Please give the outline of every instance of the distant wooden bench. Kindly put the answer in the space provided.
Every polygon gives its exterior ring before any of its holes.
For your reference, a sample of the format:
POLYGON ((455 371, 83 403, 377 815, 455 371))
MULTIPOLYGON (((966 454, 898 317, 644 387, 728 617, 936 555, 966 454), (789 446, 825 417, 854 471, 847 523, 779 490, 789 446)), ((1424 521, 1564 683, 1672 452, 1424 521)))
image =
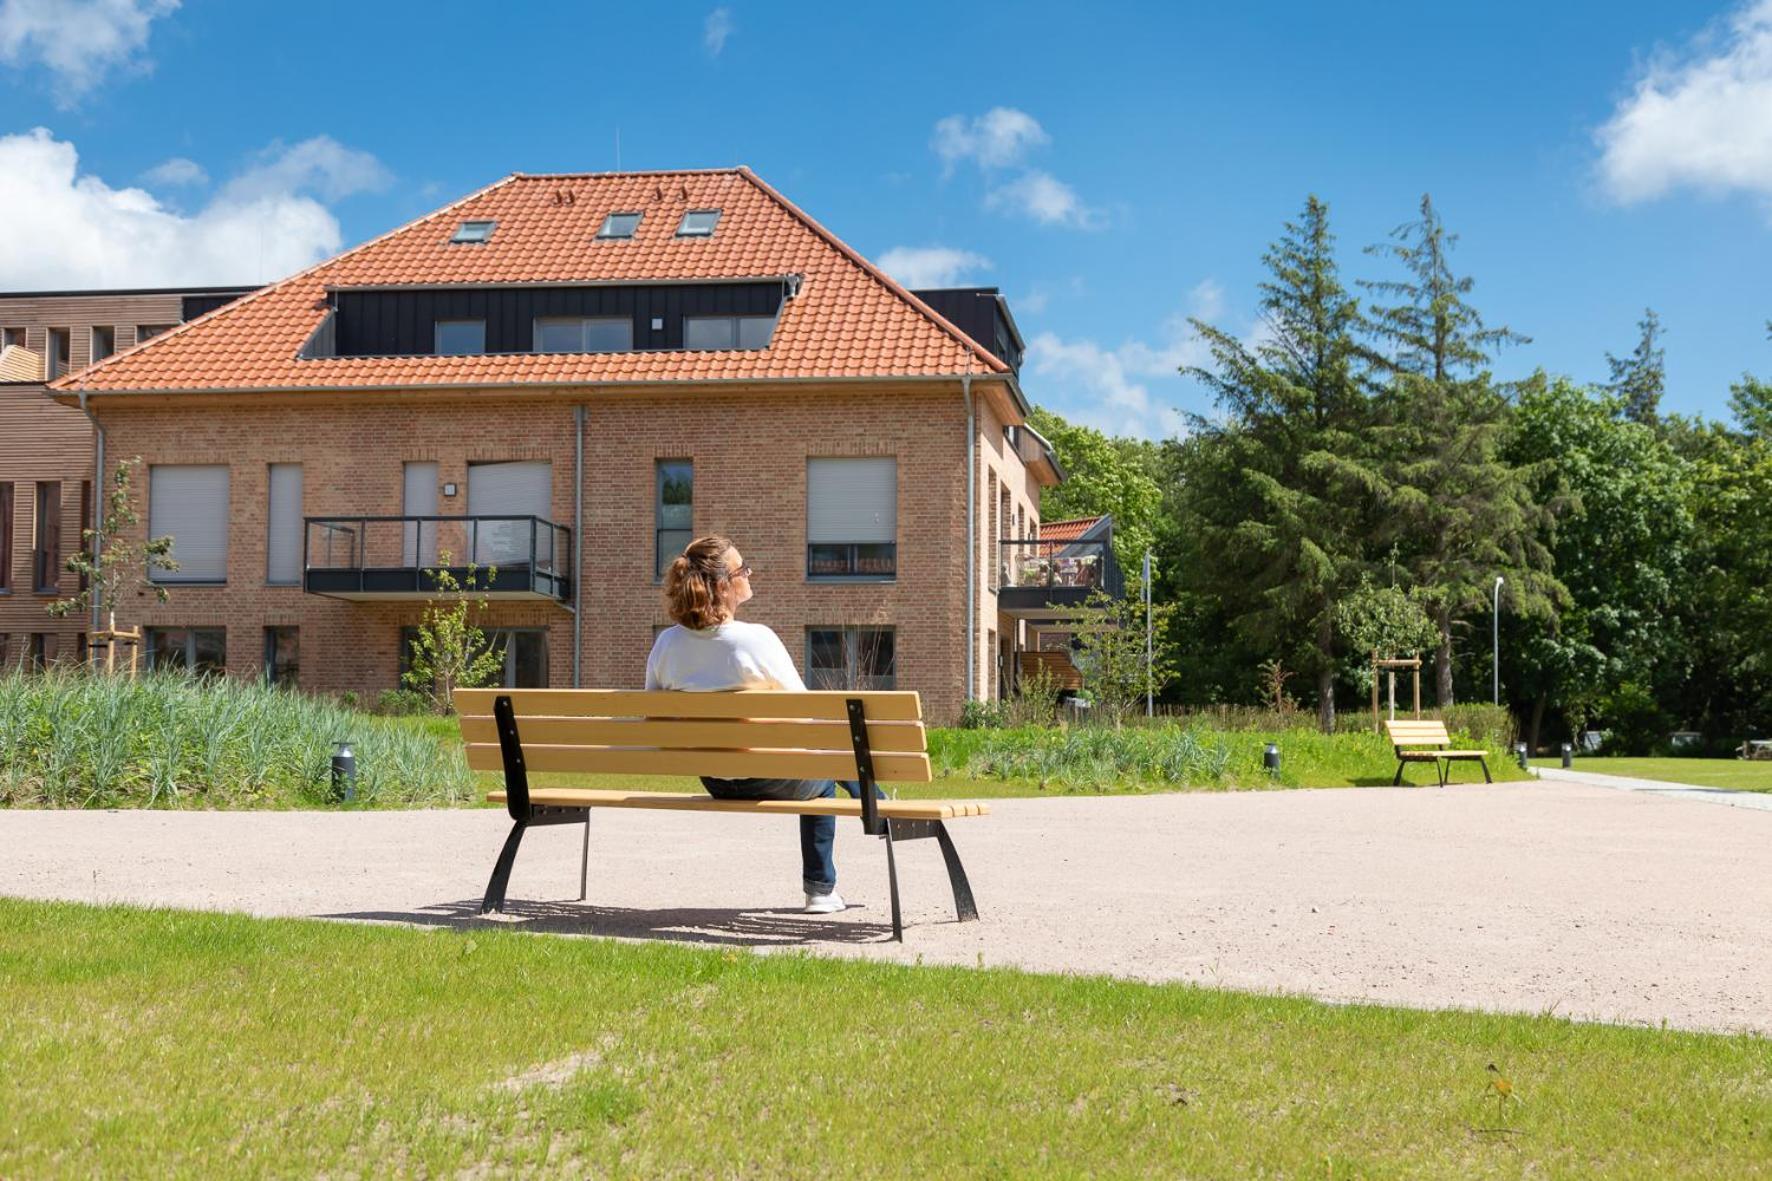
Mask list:
POLYGON ((987 814, 986 804, 951 801, 876 800, 876 782, 931 782, 918 694, 907 691, 761 691, 706 693, 531 689, 525 690, 463 689, 453 694, 471 769, 504 771, 505 789, 487 798, 504 802, 514 823, 489 881, 481 913, 502 911, 512 866, 524 833, 531 826, 584 822, 580 901, 587 896, 590 812, 596 808, 629 808, 753 815, 823 815, 860 817, 864 833, 885 839, 894 939, 903 940, 894 845, 903 841, 934 837, 943 853, 960 922, 977 919, 976 905, 946 821, 987 814), (682 793, 529 786, 529 771, 844 780, 860 783, 861 799, 722 800, 701 792, 682 793))
POLYGON ((1479 750, 1451 750, 1451 739, 1443 722, 1434 720, 1388 720, 1385 726, 1399 762, 1393 786, 1400 785, 1405 768, 1411 762, 1435 762, 1439 786, 1446 786, 1449 780, 1449 763, 1455 761, 1477 761, 1481 767, 1487 784, 1493 781, 1486 763, 1486 752, 1479 750))

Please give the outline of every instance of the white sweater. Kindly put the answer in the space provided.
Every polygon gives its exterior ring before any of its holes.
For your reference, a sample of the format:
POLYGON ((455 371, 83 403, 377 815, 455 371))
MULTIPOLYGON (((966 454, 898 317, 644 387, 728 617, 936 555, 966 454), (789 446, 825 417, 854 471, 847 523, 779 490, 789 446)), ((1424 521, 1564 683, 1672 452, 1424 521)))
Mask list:
POLYGON ((647 661, 646 688, 650 690, 721 691, 752 689, 806 690, 804 684, 780 638, 766 625, 732 620, 711 629, 695 631, 676 624, 659 633, 647 661))

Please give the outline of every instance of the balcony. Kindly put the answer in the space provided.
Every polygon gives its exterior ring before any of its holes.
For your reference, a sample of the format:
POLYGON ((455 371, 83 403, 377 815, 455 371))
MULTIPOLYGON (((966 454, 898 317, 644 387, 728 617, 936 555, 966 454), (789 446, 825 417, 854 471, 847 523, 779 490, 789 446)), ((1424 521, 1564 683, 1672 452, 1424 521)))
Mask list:
POLYGON ((1006 614, 1032 618, 1061 616, 1084 605, 1093 591, 1100 590, 1115 598, 1124 596, 1124 582, 1109 540, 1001 540, 997 607, 1006 614))
POLYGON ((445 571, 459 584, 465 584, 472 564, 480 593, 493 600, 540 600, 564 603, 570 599, 570 529, 536 516, 382 516, 305 518, 304 526, 304 588, 308 593, 353 601, 424 600, 436 596, 438 571, 445 571))

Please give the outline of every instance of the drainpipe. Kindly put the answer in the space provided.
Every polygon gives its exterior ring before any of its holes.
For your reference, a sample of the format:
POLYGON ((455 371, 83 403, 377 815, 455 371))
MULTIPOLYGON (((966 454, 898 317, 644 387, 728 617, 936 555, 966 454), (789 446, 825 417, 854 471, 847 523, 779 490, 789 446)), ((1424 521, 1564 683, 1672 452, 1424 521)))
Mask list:
MULTIPOLYGON (((105 450, 106 436, 102 426, 87 406, 87 391, 83 387, 78 392, 79 408, 92 424, 95 434, 95 470, 92 521, 87 524, 93 531, 92 549, 94 565, 98 565, 102 547, 101 527, 106 486, 105 477, 105 450)), ((91 582, 92 594, 89 616, 89 632, 101 631, 102 587, 96 578, 91 582)))
POLYGON ((974 697, 976 628, 975 624, 977 575, 975 554, 976 549, 976 421, 970 374, 962 376, 962 388, 966 414, 966 578, 965 615, 966 637, 964 648, 966 661, 965 682, 965 700, 970 701, 974 697))
POLYGON ((582 402, 575 407, 574 509, 572 548, 573 588, 573 631, 572 688, 580 688, 582 679, 582 598, 583 576, 582 553, 583 519, 583 451, 586 408, 582 402))

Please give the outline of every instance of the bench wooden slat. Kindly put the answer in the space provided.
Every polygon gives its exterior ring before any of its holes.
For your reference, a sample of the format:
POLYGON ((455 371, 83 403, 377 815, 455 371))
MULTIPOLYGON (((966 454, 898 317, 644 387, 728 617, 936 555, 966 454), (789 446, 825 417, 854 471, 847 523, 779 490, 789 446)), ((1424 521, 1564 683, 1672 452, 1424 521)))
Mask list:
MULTIPOLYGON (((553 771, 706 776, 724 778, 855 779, 856 767, 853 751, 741 750, 655 750, 534 744, 522 741, 524 763, 531 772, 553 771)), ((889 782, 930 782, 932 776, 927 755, 887 751, 873 756, 876 779, 889 782)), ((471 743, 466 746, 468 767, 480 771, 503 770, 502 752, 496 743, 471 743)))
MULTIPOLYGON (((519 717, 518 731, 525 748, 531 745, 690 748, 853 750, 847 721, 779 720, 678 720, 545 717, 519 717)), ((918 722, 870 722, 867 730, 872 751, 920 753, 926 749, 924 726, 918 722)), ((496 723, 491 716, 461 715, 462 738, 469 743, 497 743, 496 723)))
MULTIPOLYGON (((860 816, 861 801, 844 797, 803 801, 769 800, 721 800, 699 793, 661 793, 595 789, 531 787, 531 804, 560 807, 601 807, 767 814, 860 816)), ((988 805, 972 802, 882 800, 878 802, 879 815, 893 819, 918 820, 944 820, 988 815, 988 805)), ((505 792, 495 790, 487 797, 494 802, 504 802, 505 792)))
POLYGON ((518 720, 531 716, 611 718, 742 718, 847 720, 847 700, 862 698, 869 721, 921 721, 920 699, 916 691, 747 691, 712 693, 581 689, 459 689, 453 694, 458 714, 491 717, 495 697, 510 696, 518 720))

